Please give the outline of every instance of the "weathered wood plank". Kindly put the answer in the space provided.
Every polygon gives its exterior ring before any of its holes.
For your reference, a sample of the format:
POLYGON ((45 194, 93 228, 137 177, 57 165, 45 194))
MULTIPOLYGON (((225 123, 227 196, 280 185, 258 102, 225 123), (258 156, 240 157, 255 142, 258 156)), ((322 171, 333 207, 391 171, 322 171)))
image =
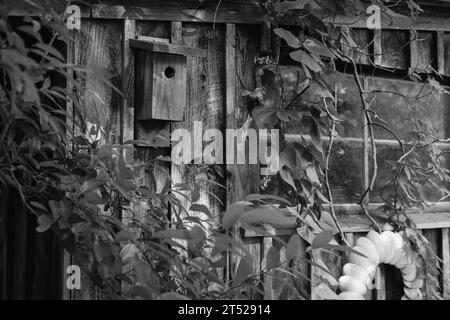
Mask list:
POLYGON ((446 75, 450 75, 450 32, 446 32, 443 34, 444 50, 444 66, 445 64, 444 73, 446 75))
POLYGON ((386 279, 386 270, 385 265, 382 264, 377 267, 377 271, 375 280, 376 296, 376 300, 386 300, 386 288, 387 284, 386 279))
MULTIPOLYGON (((120 111, 122 103, 122 96, 104 81, 106 80, 117 88, 122 88, 123 32, 123 25, 114 21, 82 19, 80 31, 75 34, 75 42, 74 57, 75 63, 83 67, 88 71, 87 75, 79 74, 78 79, 81 90, 77 93, 84 106, 84 115, 75 115, 85 121, 89 121, 101 126, 109 135, 110 140, 115 143, 120 142, 121 134, 121 122, 120 111)), ((77 300, 95 300, 104 298, 101 291, 94 286, 83 272, 81 290, 72 291, 71 298, 77 300)), ((79 134, 84 134, 86 129, 75 126, 74 130, 79 134)), ((84 232, 85 226, 80 226, 80 232, 84 232)), ((78 265, 77 261, 71 262, 78 265)))
POLYGON ((79 95, 85 105, 85 110, 84 120, 90 121, 101 125, 107 132, 111 130, 112 141, 118 142, 120 133, 119 130, 119 108, 122 99, 119 94, 104 82, 103 79, 107 80, 113 84, 117 88, 121 88, 122 71, 122 39, 123 35, 122 24, 112 21, 98 20, 96 21, 83 19, 81 24, 82 30, 76 34, 77 51, 76 62, 87 69, 89 73, 87 77, 83 77, 79 80, 85 91, 79 92, 79 95))
POLYGON ((436 43, 437 63, 437 69, 439 74, 444 74, 445 72, 445 55, 446 55, 445 51, 444 36, 444 32, 442 31, 437 31, 436 34, 436 43))
MULTIPOLYGON (((160 1, 136 2, 131 5, 123 5, 123 1, 110 1, 106 4, 95 4, 92 10, 92 17, 96 18, 117 19, 122 19, 127 17, 131 19, 155 20, 193 22, 239 23, 254 24, 264 23, 266 19, 257 0, 246 1, 230 0, 222 0, 219 7, 219 0, 202 2, 194 1, 158 0, 160 1)), ((387 19, 383 18, 381 22, 381 29, 404 30, 409 30, 413 24, 415 30, 450 30, 449 18, 436 15, 429 11, 426 11, 433 16, 420 15, 413 23, 411 19, 407 17, 398 17, 395 19, 387 19)), ((360 19, 350 16, 337 15, 332 17, 326 17, 325 21, 334 22, 338 24, 347 25, 353 28, 366 29, 366 17, 362 15, 360 19)), ((289 20, 285 23, 292 23, 289 20)))
POLYGON ((127 17, 130 19, 137 19, 170 21, 216 23, 260 23, 265 20, 263 13, 257 1, 224 1, 219 5, 218 1, 195 2, 167 0, 162 0, 143 3, 131 6, 125 5, 121 1, 117 4, 95 4, 92 9, 92 17, 97 18, 120 19, 127 17))
POLYGON ((382 37, 382 33, 381 29, 374 29, 373 32, 373 58, 374 64, 378 65, 382 65, 383 54, 382 37))
MULTIPOLYGON (((72 100, 68 100, 66 104, 66 110, 67 114, 66 119, 66 133, 69 139, 69 147, 71 151, 73 148, 73 143, 71 142, 74 132, 74 105, 72 100)), ((62 300, 71 300, 71 290, 68 290, 65 282, 67 276, 66 271, 68 267, 72 264, 72 256, 68 252, 64 251, 63 256, 63 264, 61 276, 62 281, 63 285, 62 292, 62 300)), ((77 46, 75 42, 69 42, 66 51, 66 60, 68 64, 75 64, 75 50, 77 46)), ((73 84, 70 80, 66 84, 67 90, 73 97, 74 91, 73 84)), ((74 73, 72 69, 67 69, 67 75, 68 79, 74 79, 74 73)))
MULTIPOLYGON (((168 143, 164 140, 158 139, 157 136, 160 135, 169 138, 170 130, 170 124, 165 121, 150 120, 146 121, 138 121, 134 116, 134 137, 138 140, 142 140, 146 142, 147 146, 138 146, 136 155, 136 159, 143 164, 140 175, 146 185, 156 192, 160 192, 169 178, 170 180, 170 169, 167 165, 167 162, 155 161, 158 156, 170 156, 170 151, 168 143)), ((166 22, 135 21, 135 36, 140 36, 164 39, 170 40, 170 24, 166 22)), ((132 90, 133 98, 136 93, 135 81, 133 81, 133 86, 132 90)), ((134 72, 137 65, 130 66, 134 72)), ((148 88, 143 88, 143 90, 148 90, 148 88)), ((133 51, 133 55, 137 54, 133 51)))
MULTIPOLYGON (((450 228, 450 212, 429 212, 427 213, 409 213, 408 216, 417 225, 418 229, 433 229, 450 228)), ((372 230, 372 225, 368 218, 361 214, 355 215, 339 215, 339 221, 344 232, 354 233, 357 232, 367 232, 372 230)), ((245 235, 247 237, 279 236, 292 234, 294 229, 288 225, 294 226, 295 222, 295 218, 292 218, 292 222, 286 223, 286 225, 275 228, 270 228, 267 232, 263 234, 248 230, 246 230, 245 235)), ((375 213, 371 211, 375 219, 383 230, 391 230, 388 219, 381 213, 375 213)))
MULTIPOLYGON (((134 38, 136 33, 136 25, 134 20, 125 19, 124 23, 123 34, 122 64, 122 88, 123 98, 121 108, 121 141, 124 142, 130 140, 134 140, 134 62, 135 62, 133 53, 129 46, 129 40, 134 38)), ((134 156, 133 151, 126 149, 124 152, 125 161, 128 165, 132 163, 134 156)))
POLYGON ((141 39, 130 39, 129 43, 132 48, 136 48, 150 51, 154 52, 175 54, 180 55, 204 57, 206 56, 206 51, 201 49, 191 47, 169 44, 161 42, 146 41, 141 39))
POLYGON ((408 55, 409 32, 405 31, 395 30, 381 30, 381 46, 383 51, 382 53, 380 66, 385 67, 399 69, 407 69, 409 64, 408 65, 408 61, 409 53, 408 55))
MULTIPOLYGON (((190 133, 194 133, 194 122, 201 122, 203 132, 198 132, 198 136, 191 136, 193 140, 197 142, 202 141, 203 133, 206 129, 212 129, 223 130, 223 121, 225 106, 225 85, 223 80, 225 76, 224 63, 225 30, 223 25, 216 26, 214 30, 210 24, 203 24, 183 23, 181 45, 203 49, 207 51, 207 58, 197 57, 188 57, 187 64, 187 102, 184 121, 171 124, 171 131, 178 129, 187 129, 190 133)), ((223 185, 222 172, 207 176, 207 168, 210 172, 220 171, 221 167, 215 166, 179 165, 172 164, 172 177, 173 185, 195 179, 201 186, 200 190, 190 191, 181 191, 187 198, 180 196, 180 201, 187 210, 192 203, 204 204, 209 208, 213 216, 219 217, 223 207, 224 194, 223 189, 205 180, 206 176, 213 181, 223 185), (196 176, 192 176, 195 170, 199 171, 196 176), (212 197, 210 193, 214 193, 218 198, 212 197)), ((203 213, 189 211, 188 215, 202 218, 207 218, 203 213)), ((204 225, 207 233, 211 232, 212 225, 204 225)), ((194 154, 200 159, 201 154, 194 154)))
POLYGON ((433 32, 417 32, 417 66, 420 68, 424 68, 428 66, 437 67, 437 53, 435 49, 436 47, 436 38, 433 32))
POLYGON ((418 34, 415 32, 411 30, 410 33, 409 52, 410 50, 410 67, 418 67, 418 58, 419 60, 418 51, 418 34))
MULTIPOLYGON (((269 273, 265 273, 263 277, 264 299, 265 300, 272 300, 274 299, 272 287, 273 280, 273 276, 269 273)), ((263 252, 261 265, 261 269, 263 270, 267 270, 267 259, 268 253, 273 244, 273 239, 270 237, 264 237, 263 240, 263 252)))

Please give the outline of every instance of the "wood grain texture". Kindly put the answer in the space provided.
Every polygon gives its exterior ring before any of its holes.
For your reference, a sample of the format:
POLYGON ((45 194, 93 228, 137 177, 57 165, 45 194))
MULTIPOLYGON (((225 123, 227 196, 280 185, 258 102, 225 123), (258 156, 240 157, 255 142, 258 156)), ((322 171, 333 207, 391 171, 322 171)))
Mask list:
MULTIPOLYGON (((422 230, 422 234, 428 241, 434 253, 441 259, 442 259, 442 235, 443 235, 440 230, 436 229, 425 229, 427 230, 422 230)), ((430 291, 427 287, 433 287, 433 283, 429 285, 426 280, 425 283, 424 287, 428 295, 430 291)), ((442 285, 442 275, 439 278, 440 285, 442 285)), ((442 263, 441 266, 442 268, 442 263)))
MULTIPOLYGON (((160 156, 170 156, 170 152, 169 143, 157 138, 158 134, 169 139, 170 130, 170 126, 169 122, 156 120, 139 121, 136 116, 134 120, 134 135, 137 140, 142 140, 146 142, 147 146, 137 146, 136 160, 142 164, 140 177, 145 185, 155 192, 161 191, 169 178, 170 180, 170 168, 166 162, 154 160, 160 156)), ((170 23, 153 21, 136 21, 136 36, 140 36, 170 39, 170 23)), ((133 80, 133 95, 137 89, 134 86, 133 80)), ((143 90, 151 90, 147 85, 143 90)), ((136 69, 135 73, 136 77, 138 73, 136 69)), ((134 64, 133 70, 136 68, 134 64)), ((138 112, 135 109, 135 114, 138 112)))
MULTIPOLYGON (((171 131, 178 129, 186 129, 193 134, 194 121, 201 121, 203 131, 199 136, 191 137, 197 141, 202 141, 203 132, 208 129, 216 129, 223 131, 225 103, 225 87, 224 80, 225 76, 224 61, 225 29, 223 25, 216 25, 214 29, 211 24, 205 24, 183 23, 181 34, 182 43, 175 43, 181 45, 203 49, 207 51, 207 58, 187 57, 187 101, 184 121, 171 124, 171 131)), ((194 178, 192 174, 194 168, 198 169, 203 175, 209 170, 208 179, 223 185, 224 181, 220 178, 222 168, 218 166, 194 165, 178 165, 172 164, 171 170, 172 186, 182 182, 188 182, 197 178, 196 182, 201 185, 198 199, 193 198, 194 193, 190 191, 181 191, 188 197, 179 196, 180 201, 184 208, 189 209, 192 203, 196 203, 206 205, 214 216, 220 217, 220 213, 223 209, 224 197, 225 197, 223 189, 201 178, 202 174, 194 178), (215 194, 217 198, 211 196, 211 192, 215 194)), ((203 213, 189 211, 188 215, 203 218, 207 218, 203 213)), ((213 226, 204 224, 207 234, 211 234, 213 226)), ((180 215, 185 216, 185 212, 179 212, 180 215)))
POLYGON ((382 34, 380 29, 374 29, 373 32, 373 60, 376 65, 382 65, 383 53, 382 34))
MULTIPOLYGON (((124 1, 116 0, 111 1, 106 1, 101 4, 95 3, 92 9, 92 15, 94 18, 117 19, 123 19, 127 17, 131 19, 156 20, 192 22, 205 22, 259 24, 265 21, 264 15, 257 0, 242 1, 238 0, 222 0, 219 6, 219 0, 214 0, 201 2, 193 0, 185 0, 179 1, 173 0, 133 1, 124 5, 124 1)), ((408 17, 393 19, 382 19, 381 29, 408 30, 414 25, 415 30, 450 30, 450 19, 442 15, 442 10, 438 9, 433 11, 429 9, 425 12, 429 15, 419 15, 414 23, 408 17)), ((324 20, 339 24, 348 25, 353 28, 366 28, 366 19, 363 15, 360 19, 351 16, 333 15, 332 17, 328 17, 324 20)), ((286 19, 283 23, 288 24, 293 22, 286 19)))
POLYGON ((347 43, 342 43, 341 47, 344 53, 352 57, 357 63, 366 64, 370 64, 369 57, 370 59, 371 42, 372 32, 367 29, 360 29, 357 28, 348 30, 350 36, 358 46, 358 47, 362 52, 350 49, 347 43))
MULTIPOLYGON (((123 50, 123 24, 114 21, 82 19, 80 32, 76 33, 74 53, 74 62, 89 71, 87 75, 78 74, 78 82, 82 89, 78 94, 84 108, 83 119, 99 124, 110 135, 111 141, 119 143, 121 138, 121 111, 123 99, 119 93, 104 81, 105 79, 120 90, 122 86, 123 50)), ((71 300, 98 300, 104 298, 102 292, 94 286, 83 271, 82 278, 81 290, 75 290, 71 292, 71 300)), ((75 124, 74 131, 80 134, 84 133, 85 129, 75 124)), ((84 232, 86 226, 79 226, 79 232, 84 232)), ((72 259, 72 264, 80 264, 80 262, 72 259)))
MULTIPOLYGON (((230 33, 228 34, 229 44, 225 57, 227 66, 227 96, 226 129, 241 128, 246 122, 249 115, 249 102, 248 97, 242 97, 243 90, 252 90, 255 88, 254 75, 254 68, 255 58, 259 56, 260 50, 266 49, 271 46, 267 41, 260 43, 260 26, 238 25, 235 28, 228 24, 230 33)), ((259 178, 260 172, 259 165, 242 165, 235 164, 227 166, 227 203, 229 204, 243 199, 246 195, 260 192, 259 178)), ((255 251, 259 251, 263 250, 263 239, 258 239, 254 241, 244 238, 243 241, 248 247, 255 251)), ((254 124, 250 123, 250 128, 255 128, 254 124)), ((277 297, 275 293, 272 293, 272 297, 277 297)), ((249 149, 247 145, 245 152, 249 149)))
POLYGON ((258 1, 253 1, 225 0, 220 2, 220 7, 218 0, 208 1, 203 2, 193 1, 159 0, 161 1, 135 1, 131 4, 126 4, 122 1, 110 1, 106 4, 94 4, 92 11, 92 16, 98 18, 121 19, 127 17, 131 19, 159 20, 170 21, 195 22, 236 23, 260 23, 265 20, 263 13, 259 5, 258 1))
POLYGON ((80 76, 79 81, 83 91, 79 93, 80 97, 84 104, 85 120, 100 124, 107 132, 111 130, 111 135, 114 141, 119 141, 120 131, 120 125, 119 108, 122 99, 119 93, 110 86, 105 83, 103 79, 107 80, 117 88, 121 89, 122 77, 122 45, 123 35, 122 24, 111 21, 103 21, 86 20, 82 19, 82 30, 76 34, 77 51, 78 53, 75 59, 76 63, 86 68, 89 72, 88 77, 80 76))
POLYGON ((155 120, 182 121, 184 116, 184 111, 186 103, 186 57, 181 55, 161 53, 139 49, 135 50, 136 58, 136 77, 135 90, 136 112, 137 120, 155 120))
MULTIPOLYGON (((122 55, 123 53, 122 62, 122 88, 123 98, 121 106, 121 141, 124 142, 130 140, 134 140, 134 116, 135 112, 134 103, 134 64, 135 62, 133 53, 129 46, 129 40, 135 37, 136 31, 136 26, 135 21, 131 20, 125 19, 123 25, 123 44, 122 55)), ((134 159, 134 152, 129 150, 124 150, 124 156, 126 164, 131 164, 134 159)))
POLYGON ((433 32, 417 32, 417 66, 420 68, 424 68, 428 66, 437 67, 437 59, 436 42, 436 38, 433 32))
MULTIPOLYGON (((431 230, 435 229, 448 228, 450 227, 450 212, 408 213, 408 217, 416 224, 418 229, 431 230)), ((367 232, 373 229, 371 223, 361 212, 360 214, 348 215, 339 215, 339 221, 344 232, 354 233, 355 232, 367 232)), ((253 231, 245 231, 245 237, 281 236, 292 234, 295 221, 293 217, 291 222, 287 222, 284 226, 278 226, 274 228, 270 228, 264 233, 257 233, 253 231)), ((373 212, 371 211, 374 218, 383 230, 390 230, 391 228, 385 214, 381 212, 373 212)))
POLYGON ((444 32, 442 31, 436 31, 436 43, 437 63, 437 69, 439 74, 444 74, 445 72, 445 55, 446 57, 444 38, 444 32))
POLYGON ((449 237, 450 232, 449 228, 444 228, 440 231, 442 232, 441 236, 442 242, 441 246, 442 250, 442 270, 443 274, 442 278, 443 290, 443 298, 448 300, 450 297, 450 235, 449 237))
MULTIPOLYGON (((133 48, 141 49, 150 51, 155 52, 172 54, 188 56, 192 56, 205 57, 206 55, 206 51, 197 48, 177 45, 170 44, 162 42, 152 41, 146 41, 141 38, 139 39, 130 39, 130 46, 133 48)), ((180 38, 178 35, 177 37, 179 40, 180 38)))
POLYGON ((446 75, 450 75, 450 32, 446 32, 443 34, 444 50, 444 66, 445 64, 444 70, 444 74, 446 75))
POLYGON ((418 61, 419 57, 418 48, 418 34, 415 32, 411 30, 410 33, 410 40, 409 44, 410 58, 409 57, 410 63, 410 67, 417 67, 419 66, 418 61))
POLYGON ((383 51, 382 53, 381 66, 390 68, 399 69, 407 69, 409 65, 408 43, 410 39, 409 36, 409 32, 396 30, 381 30, 381 46, 383 51))

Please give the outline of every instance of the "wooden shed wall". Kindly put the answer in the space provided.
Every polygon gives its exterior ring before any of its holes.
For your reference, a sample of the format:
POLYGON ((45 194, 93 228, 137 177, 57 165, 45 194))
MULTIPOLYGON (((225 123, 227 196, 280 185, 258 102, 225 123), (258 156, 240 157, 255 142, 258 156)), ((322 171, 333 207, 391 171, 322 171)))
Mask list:
MULTIPOLYGON (((254 88, 253 68, 255 59, 267 44, 262 36, 261 14, 255 5, 255 1, 250 1, 245 5, 238 5, 239 0, 224 1, 224 9, 215 14, 216 7, 207 2, 208 7, 194 8, 191 1, 182 1, 183 5, 178 7, 179 1, 149 1, 148 3, 131 1, 125 6, 122 1, 94 7, 85 13, 81 23, 82 31, 76 33, 77 39, 75 47, 68 49, 69 60, 87 67, 91 70, 105 75, 110 82, 125 92, 123 97, 94 76, 79 80, 85 86, 82 95, 86 101, 92 104, 92 112, 98 114, 104 126, 111 127, 117 142, 132 139, 148 139, 158 130, 168 131, 178 128, 191 128, 193 121, 203 121, 203 129, 214 128, 221 130, 241 126, 247 117, 246 98, 241 96, 241 90, 254 88), (134 85, 134 63, 133 52, 128 46, 127 40, 138 35, 166 38, 175 43, 201 48, 207 51, 207 58, 188 58, 187 72, 188 78, 188 92, 185 121, 171 124, 155 121, 136 122, 133 115, 134 85)), ((218 194, 220 201, 212 197, 205 191, 201 191, 199 203, 207 205, 214 214, 220 214, 227 204, 240 199, 247 193, 259 193, 259 167, 252 165, 235 165, 227 167, 223 179, 217 176, 216 181, 226 185, 227 192, 211 184, 208 189, 218 194)), ((450 74, 450 38, 448 19, 440 17, 440 23, 423 19, 418 22, 423 30, 428 30, 432 35, 425 34, 426 41, 419 43, 417 55, 435 63, 445 74, 450 74), (436 37, 437 41, 429 40, 436 37)), ((280 247, 282 257, 285 246, 269 236, 249 235, 243 237, 254 258, 254 272, 264 268, 267 250, 273 245, 280 247)), ((424 232, 448 267, 450 251, 448 240, 448 225, 437 229, 428 229, 424 232)), ((87 279, 83 279, 82 290, 64 291, 64 297, 72 299, 100 299, 102 295, 89 284, 87 279)), ((391 34, 383 31, 380 47, 388 47, 393 43, 394 49, 410 35, 404 25, 395 26, 391 29, 402 28, 406 30, 391 34)), ((168 155, 171 151, 167 148, 140 147, 135 157, 144 161, 151 161, 160 154, 168 155)), ((260 277, 265 286, 265 298, 270 299, 278 298, 281 290, 280 283, 269 277, 260 277)), ((392 67, 407 67, 411 61, 409 46, 405 52, 380 62, 392 67)), ((337 278, 346 257, 326 257, 326 262, 337 278)), ((312 287, 318 283, 320 275, 304 263, 297 266, 304 275, 313 277, 312 287)), ((151 181, 144 169, 142 174, 149 184, 156 182, 158 189, 164 185, 165 179, 163 173, 156 173, 156 181, 151 181)), ((171 171, 172 179, 176 182, 187 180, 186 173, 173 167, 171 171)), ((314 292, 307 281, 299 281, 298 286, 305 293, 314 292)), ((450 278, 447 270, 443 275, 448 297, 450 278)), ((355 239, 362 234, 349 230, 349 237, 355 239)), ((380 292, 377 299, 396 295, 380 292)), ((370 32, 365 30, 366 39, 370 38, 370 32)), ((285 234, 281 237, 287 242, 289 236, 285 234)))

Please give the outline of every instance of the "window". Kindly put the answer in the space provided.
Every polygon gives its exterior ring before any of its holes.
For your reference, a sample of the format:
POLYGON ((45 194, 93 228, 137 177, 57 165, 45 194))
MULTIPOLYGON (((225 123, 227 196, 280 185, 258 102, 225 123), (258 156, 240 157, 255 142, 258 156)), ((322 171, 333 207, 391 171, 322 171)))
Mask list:
MULTIPOLYGON (((391 129, 403 142, 416 141, 417 132, 423 130, 429 130, 429 134, 438 139, 446 139, 450 137, 450 96, 439 92, 433 85, 392 78, 369 76, 363 76, 362 81, 366 91, 374 92, 370 95, 369 100, 373 100, 371 108, 378 117, 373 120, 391 129)), ((357 204, 368 184, 372 173, 371 163, 370 143, 361 109, 361 100, 353 75, 342 73, 337 73, 324 76, 325 82, 336 90, 336 105, 339 116, 342 121, 337 129, 339 134, 334 140, 331 156, 329 177, 334 204, 357 204), (367 155, 364 155, 364 150, 368 150, 367 155)), ((389 188, 382 189, 394 173, 395 163, 401 156, 399 143, 391 133, 381 127, 374 127, 374 133, 377 152, 377 178, 373 190, 369 196, 370 203, 379 204, 383 202, 380 194, 389 195, 389 188)), ((287 99, 292 99, 292 92, 305 78, 302 70, 295 67, 281 67, 280 72, 283 82, 283 90, 287 99)), ((303 119, 288 123, 286 130, 288 142, 294 140, 301 135, 308 135, 303 119)), ((305 91, 301 96, 301 103, 312 105, 322 103, 323 99, 312 93, 318 88, 312 88, 305 91)), ((424 187, 429 187, 427 198, 434 201, 439 200, 440 196, 434 196, 432 183, 423 180, 424 187)), ((436 152, 447 149, 446 143, 435 144, 436 152)), ((322 133, 323 149, 327 149, 329 137, 322 133)), ((423 159, 416 159, 426 165, 426 155, 424 151, 423 159)), ((277 92, 273 100, 277 100, 281 92, 277 92)))

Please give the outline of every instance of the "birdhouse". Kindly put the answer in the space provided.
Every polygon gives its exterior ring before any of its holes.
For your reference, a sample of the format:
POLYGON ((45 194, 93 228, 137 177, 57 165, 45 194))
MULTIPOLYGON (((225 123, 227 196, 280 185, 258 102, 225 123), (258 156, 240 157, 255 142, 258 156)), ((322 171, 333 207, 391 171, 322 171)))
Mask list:
POLYGON ((152 120, 183 121, 186 104, 186 76, 187 56, 206 57, 206 51, 200 49, 160 42, 136 39, 130 39, 130 47, 135 49, 135 115, 137 120, 152 120))

